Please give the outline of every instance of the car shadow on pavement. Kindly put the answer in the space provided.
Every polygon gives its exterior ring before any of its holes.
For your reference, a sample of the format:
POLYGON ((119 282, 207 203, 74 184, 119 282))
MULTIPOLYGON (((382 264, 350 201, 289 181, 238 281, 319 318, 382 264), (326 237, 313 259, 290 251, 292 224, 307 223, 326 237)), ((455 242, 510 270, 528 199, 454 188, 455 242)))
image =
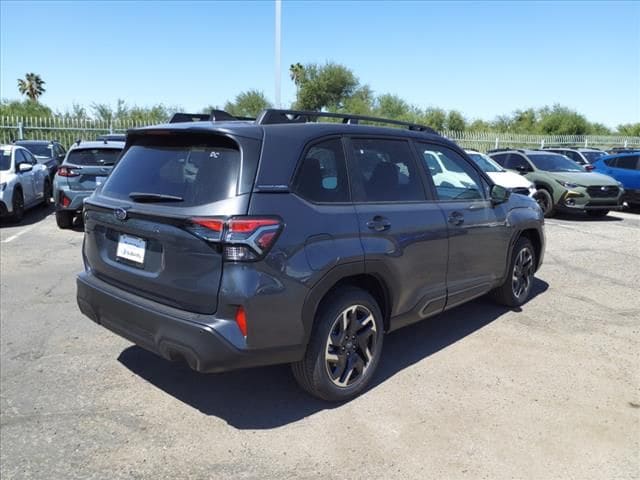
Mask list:
POLYGON ((20 222, 16 222, 8 218, 0 220, 0 227, 22 227, 31 225, 39 222, 54 212, 53 205, 39 205, 25 211, 22 219, 20 222))
POLYGON ((585 213, 581 212, 571 213, 557 213, 553 218, 559 220, 577 222, 616 222, 625 220, 621 216, 616 216, 617 211, 613 211, 602 217, 594 217, 590 216, 585 213))
MULTIPOLYGON (((270 429, 293 423, 320 411, 341 407, 341 403, 330 403, 318 400, 305 393, 297 386, 287 365, 282 365, 249 369, 217 374, 200 374, 189 369, 186 365, 167 361, 137 346, 132 346, 123 351, 117 359, 128 369, 170 395, 207 415, 217 416, 237 429, 270 429)), ((386 337, 380 364, 369 390, 379 385, 400 371, 426 358, 491 323, 510 309, 500 306, 485 297, 476 300, 434 317, 391 333, 386 337)), ((537 278, 533 287, 532 298, 548 290, 548 284, 537 278)))

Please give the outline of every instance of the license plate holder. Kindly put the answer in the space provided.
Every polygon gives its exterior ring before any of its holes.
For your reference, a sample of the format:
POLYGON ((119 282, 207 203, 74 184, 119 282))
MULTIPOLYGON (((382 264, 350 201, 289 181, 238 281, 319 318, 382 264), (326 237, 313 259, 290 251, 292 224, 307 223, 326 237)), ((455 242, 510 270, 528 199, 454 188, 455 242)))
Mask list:
POLYGON ((116 260, 124 261, 138 267, 143 267, 146 251, 146 242, 144 239, 134 236, 126 234, 120 234, 117 247, 116 256, 116 260))

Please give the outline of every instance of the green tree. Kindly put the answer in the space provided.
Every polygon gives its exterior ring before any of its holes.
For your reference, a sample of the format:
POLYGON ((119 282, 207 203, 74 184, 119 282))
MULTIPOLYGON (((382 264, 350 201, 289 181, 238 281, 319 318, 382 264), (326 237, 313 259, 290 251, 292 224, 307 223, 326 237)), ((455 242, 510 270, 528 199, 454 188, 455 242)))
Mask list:
POLYGON ((460 112, 453 110, 448 112, 446 120, 446 129, 453 131, 464 131, 466 128, 466 120, 460 112))
POLYGON ((445 129, 445 125, 447 117, 446 113, 443 109, 439 108, 429 107, 424 112, 422 116, 421 122, 437 131, 441 131, 445 129))
POLYGON ((411 112, 411 108, 408 103, 398 96, 390 94, 382 94, 377 99, 376 115, 380 117, 399 120, 409 120, 408 118, 411 112))
POLYGON ((345 99, 341 108, 335 109, 335 111, 343 113, 348 113, 360 115, 373 115, 373 113, 375 98, 372 91, 368 85, 363 85, 355 90, 351 96, 345 99))
POLYGON ((297 97, 300 85, 304 75, 304 67, 300 62, 291 65, 289 71, 291 80, 292 80, 296 88, 296 97, 297 97))
POLYGON ((33 102, 37 102, 39 97, 47 90, 44 87, 46 82, 37 74, 31 73, 27 73, 24 79, 17 79, 17 83, 20 94, 25 95, 33 102))
POLYGON ((16 100, 11 101, 4 99, 0 102, 0 116, 29 117, 48 117, 53 115, 52 109, 40 103, 29 100, 20 101, 16 100))
POLYGON ((305 110, 320 110, 325 109, 335 110, 343 108, 347 99, 352 96, 359 86, 358 80, 351 70, 339 64, 329 62, 324 65, 310 64, 304 66, 297 95, 296 107, 305 110))
POLYGON ((510 122, 511 126, 510 130, 514 132, 521 133, 532 133, 537 131, 537 125, 538 121, 536 111, 532 108, 524 110, 516 110, 510 122))
POLYGON ((618 125, 616 129, 619 134, 625 136, 640 136, 640 123, 633 124, 630 123, 618 125))
POLYGON ((493 126, 488 122, 480 119, 476 119, 468 126, 468 130, 472 131, 483 132, 488 132, 493 130, 493 126))
POLYGON ((538 111, 539 118, 538 127, 538 131, 543 134, 564 135, 583 135, 588 133, 590 125, 585 117, 570 109, 557 104, 552 107, 544 107, 538 111))
POLYGON ((255 118, 263 110, 272 106, 265 96, 263 92, 256 90, 249 90, 249 91, 239 93, 233 102, 227 102, 225 105, 224 110, 235 116, 242 116, 255 118))

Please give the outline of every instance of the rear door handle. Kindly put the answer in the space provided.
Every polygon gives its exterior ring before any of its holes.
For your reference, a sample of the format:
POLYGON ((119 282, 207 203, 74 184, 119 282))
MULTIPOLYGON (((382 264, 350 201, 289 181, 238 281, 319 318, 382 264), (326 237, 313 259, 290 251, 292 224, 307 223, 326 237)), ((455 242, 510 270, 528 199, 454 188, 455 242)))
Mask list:
POLYGON ((459 212, 455 211, 450 213, 448 220, 449 223, 453 225, 460 225, 464 223, 464 215, 459 212))
POLYGON ((390 229, 391 223, 385 217, 379 216, 375 216, 374 218, 366 223, 367 227, 378 232, 384 231, 390 229))

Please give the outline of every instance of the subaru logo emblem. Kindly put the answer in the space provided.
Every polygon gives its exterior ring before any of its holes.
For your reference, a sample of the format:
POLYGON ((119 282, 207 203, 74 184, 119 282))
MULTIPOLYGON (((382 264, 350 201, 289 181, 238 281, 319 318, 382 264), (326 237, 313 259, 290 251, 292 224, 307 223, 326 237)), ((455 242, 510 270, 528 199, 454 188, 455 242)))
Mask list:
POLYGON ((123 208, 118 208, 114 210, 114 215, 118 220, 123 221, 127 219, 127 211, 123 208))
POLYGON ((606 186, 602 186, 600 187, 601 191, 606 191, 607 189, 607 187, 606 186))

